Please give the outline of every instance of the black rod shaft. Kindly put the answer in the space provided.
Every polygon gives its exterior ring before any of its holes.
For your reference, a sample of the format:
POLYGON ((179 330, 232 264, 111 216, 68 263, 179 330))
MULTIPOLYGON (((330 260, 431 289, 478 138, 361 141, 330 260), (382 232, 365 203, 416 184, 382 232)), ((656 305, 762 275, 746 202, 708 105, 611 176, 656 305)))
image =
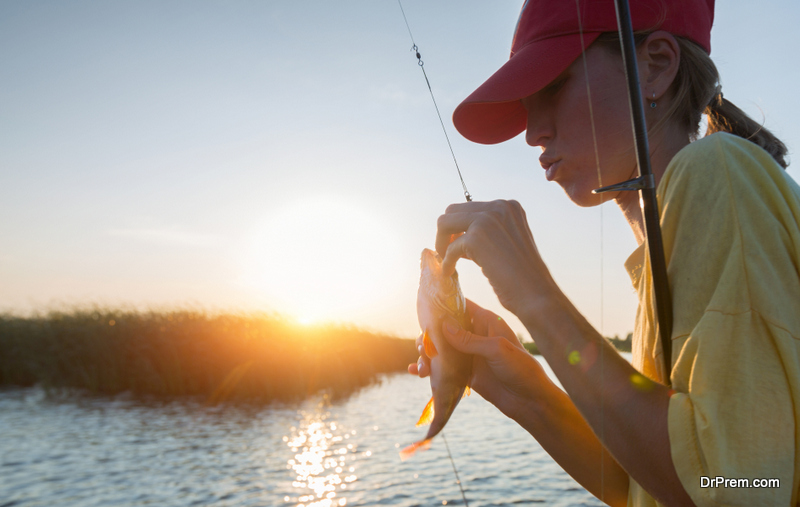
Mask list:
POLYGON ((662 348, 665 370, 665 384, 670 386, 671 357, 672 304, 667 275, 666 263, 660 226, 655 184, 650 164, 649 148, 642 96, 640 88, 638 69, 629 4, 628 0, 616 0, 615 4, 630 101, 636 153, 640 174, 648 184, 640 190, 640 199, 644 220, 655 294, 656 316, 662 348))

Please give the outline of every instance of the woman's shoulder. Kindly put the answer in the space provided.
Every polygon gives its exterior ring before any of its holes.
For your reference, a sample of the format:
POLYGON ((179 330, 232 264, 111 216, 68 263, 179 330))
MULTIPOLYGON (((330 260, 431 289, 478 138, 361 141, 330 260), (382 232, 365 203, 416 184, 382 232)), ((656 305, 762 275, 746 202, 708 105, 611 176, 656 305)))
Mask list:
POLYGON ((702 138, 689 144, 675 155, 666 170, 658 189, 659 199, 667 199, 681 193, 701 194, 711 192, 726 194, 744 189, 751 190, 771 188, 777 190, 787 198, 800 200, 800 187, 773 158, 770 154, 756 144, 738 136, 720 132, 702 138))
POLYGON ((784 172, 771 155, 758 145, 744 138, 724 132, 719 132, 704 137, 691 143, 678 152, 668 166, 667 172, 678 170, 685 170, 700 164, 711 170, 718 169, 744 169, 757 167, 770 170, 775 169, 784 172))
POLYGON ((684 316, 685 325, 676 324, 676 333, 687 333, 700 318, 700 313, 711 310, 727 315, 738 315, 754 309, 770 322, 779 323, 796 336, 800 331, 800 316, 796 302, 800 300, 800 282, 796 279, 800 260, 800 188, 766 151, 750 141, 728 134, 713 134, 689 145, 676 155, 658 187, 663 238, 670 264, 673 297, 676 302, 675 314, 684 316))

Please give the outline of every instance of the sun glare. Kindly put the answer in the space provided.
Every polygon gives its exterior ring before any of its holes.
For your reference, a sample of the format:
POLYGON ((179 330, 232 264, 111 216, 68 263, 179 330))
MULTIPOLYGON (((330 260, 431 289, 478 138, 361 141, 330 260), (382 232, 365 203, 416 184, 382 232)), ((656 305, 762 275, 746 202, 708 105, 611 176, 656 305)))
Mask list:
POLYGON ((301 315, 300 315, 296 317, 296 321, 300 324, 304 326, 309 326, 313 324, 314 324, 315 320, 313 316, 301 315))
POLYGON ((292 315, 299 323, 307 325, 322 321, 340 321, 357 322, 361 314, 381 303, 396 285, 399 258, 396 238, 387 224, 383 223, 373 214, 345 200, 327 197, 318 199, 305 199, 277 211, 266 218, 252 233, 243 263, 244 283, 259 292, 275 310, 292 315))

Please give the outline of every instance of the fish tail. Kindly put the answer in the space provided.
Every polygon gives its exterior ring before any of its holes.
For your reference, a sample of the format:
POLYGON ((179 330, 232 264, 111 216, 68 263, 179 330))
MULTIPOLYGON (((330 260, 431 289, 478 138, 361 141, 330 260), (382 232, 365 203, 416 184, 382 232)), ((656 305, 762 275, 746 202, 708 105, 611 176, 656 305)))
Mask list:
POLYGON ((419 450, 425 450, 429 449, 432 439, 428 438, 423 440, 416 442, 406 447, 400 451, 400 457, 403 462, 408 459, 412 456, 419 450))

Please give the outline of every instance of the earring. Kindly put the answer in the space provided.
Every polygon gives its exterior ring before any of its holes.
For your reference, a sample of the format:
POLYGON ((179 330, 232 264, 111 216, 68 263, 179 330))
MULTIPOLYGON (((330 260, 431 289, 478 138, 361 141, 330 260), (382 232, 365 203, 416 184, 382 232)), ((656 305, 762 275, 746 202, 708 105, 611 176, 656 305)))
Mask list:
POLYGON ((650 104, 650 108, 653 109, 657 107, 657 105, 655 99, 655 92, 653 92, 653 98, 651 103, 650 104))

